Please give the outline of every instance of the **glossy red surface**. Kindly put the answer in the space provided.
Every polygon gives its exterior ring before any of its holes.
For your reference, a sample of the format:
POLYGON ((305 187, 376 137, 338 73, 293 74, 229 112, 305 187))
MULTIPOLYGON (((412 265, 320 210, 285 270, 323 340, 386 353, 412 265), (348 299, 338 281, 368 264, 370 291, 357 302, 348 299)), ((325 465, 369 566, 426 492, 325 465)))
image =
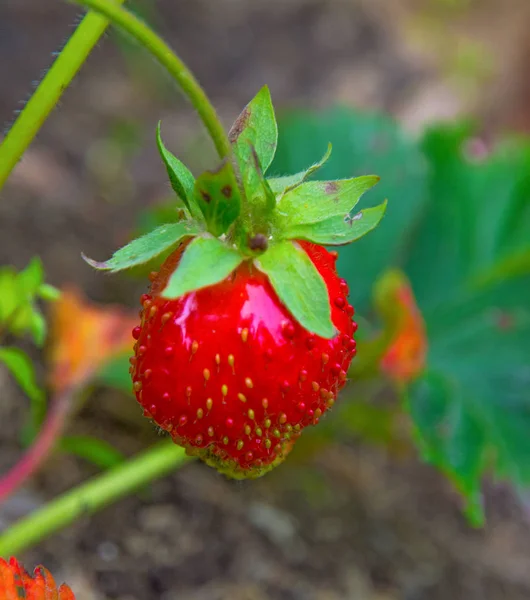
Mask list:
POLYGON ((346 372, 355 353, 353 310, 347 300, 347 285, 337 276, 334 256, 321 247, 303 242, 302 245, 327 283, 334 323, 339 333, 331 340, 320 338, 303 329, 280 302, 266 277, 249 262, 244 263, 225 281, 174 300, 163 299, 158 294, 178 262, 180 253, 171 256, 153 283, 152 294, 142 296, 142 326, 133 333, 137 341, 131 369, 137 398, 148 414, 180 444, 233 476, 258 476, 269 466, 282 460, 303 427, 316 423, 333 404, 346 379, 346 372))

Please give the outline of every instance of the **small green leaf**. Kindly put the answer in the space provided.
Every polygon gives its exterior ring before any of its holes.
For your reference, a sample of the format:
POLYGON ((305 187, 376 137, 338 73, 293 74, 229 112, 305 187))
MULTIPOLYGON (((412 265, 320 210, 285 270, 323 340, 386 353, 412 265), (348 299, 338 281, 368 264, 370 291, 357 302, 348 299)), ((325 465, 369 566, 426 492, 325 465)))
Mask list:
POLYGON ((97 262, 83 255, 83 259, 94 268, 102 270, 108 270, 115 272, 145 263, 171 247, 181 242, 184 238, 194 236, 198 234, 199 230, 196 226, 186 223, 171 223, 159 227, 148 234, 134 240, 113 254, 110 260, 103 262, 97 262))
POLYGON ((34 257, 25 269, 19 272, 17 279, 21 290, 29 297, 33 297, 37 292, 44 279, 44 272, 41 260, 37 257, 34 257))
POLYGON ((45 341, 47 332, 47 323, 44 317, 38 309, 34 308, 31 315, 30 325, 30 329, 34 342, 38 347, 42 347, 45 341))
POLYGON ((277 146, 278 130, 269 88, 265 85, 245 108, 232 127, 229 133, 229 138, 232 143, 242 171, 246 170, 245 165, 251 160, 251 152, 249 144, 256 149, 261 167, 265 173, 273 160, 277 146))
POLYGON ((88 436, 70 436, 61 438, 60 447, 63 451, 77 456, 87 461, 92 463, 100 469, 110 469, 124 462, 126 458, 123 454, 107 442, 88 436))
POLYGON ((217 237, 226 232, 230 226, 239 215, 241 208, 241 197, 233 166, 229 161, 225 160, 217 171, 207 171, 198 178, 195 184, 195 198, 201 210, 207 225, 208 231, 217 237))
POLYGON ((340 245, 347 244, 359 239, 372 230, 379 224, 384 215, 386 210, 387 203, 386 201, 378 206, 371 208, 365 209, 352 216, 334 216, 316 223, 310 223, 291 226, 284 232, 280 236, 285 239, 301 239, 324 245, 340 245))
POLYGON ((278 222, 281 226, 285 227, 291 224, 310 223, 316 223, 333 216, 339 216, 343 217, 350 213, 365 192, 374 186, 379 180, 378 176, 363 176, 357 178, 332 181, 312 181, 304 183, 286 193, 278 203, 276 213, 278 222))
POLYGON ((46 301, 54 301, 58 300, 62 292, 54 286, 46 283, 42 283, 38 288, 37 293, 39 297, 46 301))
POLYGON ((285 241, 271 246, 264 254, 254 261, 257 267, 267 275, 279 298, 300 324, 309 331, 328 339, 335 335, 335 329, 331 320, 331 308, 327 289, 323 279, 304 250, 294 243, 289 241, 285 241))
POLYGON ((200 218, 201 214, 196 205, 194 195, 195 178, 185 165, 170 152, 166 148, 161 138, 161 123, 159 122, 157 128, 156 136, 159 152, 165 164, 170 182, 173 189, 177 195, 183 202, 193 218, 200 218))
POLYGON ((273 192, 281 196, 295 188, 309 178, 314 173, 320 169, 330 158, 332 150, 332 144, 330 143, 326 152, 322 159, 305 170, 293 175, 274 178, 269 179, 268 181, 273 192))
POLYGON ((33 365, 29 357, 21 350, 17 348, 7 347, 0 347, 0 360, 10 371, 23 391, 29 398, 31 405, 32 424, 37 427, 44 417, 46 410, 46 397, 44 392, 37 383, 33 365))
POLYGON ((177 298, 189 292, 213 285, 220 282, 230 275, 238 265, 242 262, 243 258, 238 252, 217 239, 209 237, 197 237, 189 245, 185 251, 178 267, 172 275, 165 290, 162 292, 162 296, 168 298, 177 298))

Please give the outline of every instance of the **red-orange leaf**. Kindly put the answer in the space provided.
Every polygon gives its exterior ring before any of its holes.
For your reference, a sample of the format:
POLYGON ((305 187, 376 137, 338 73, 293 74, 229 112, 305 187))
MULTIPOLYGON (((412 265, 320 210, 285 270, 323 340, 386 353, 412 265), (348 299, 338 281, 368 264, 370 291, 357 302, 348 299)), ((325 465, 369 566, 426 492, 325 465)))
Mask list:
POLYGON ((385 352, 380 363, 381 369, 394 380, 400 383, 404 383, 413 379, 422 371, 425 365, 427 350, 427 340, 424 321, 416 303, 413 292, 407 280, 403 277, 393 291, 393 309, 396 320, 396 332, 388 348, 385 352))
POLYGON ((52 342, 51 349, 51 359, 52 365, 51 386, 58 393, 68 388, 77 386, 89 380, 103 364, 119 354, 132 348, 131 329, 136 325, 136 319, 122 308, 115 306, 99 306, 88 302, 77 289, 70 288, 63 291, 59 300, 54 304, 51 325, 52 342))
POLYGON ((42 566, 37 567, 32 577, 15 558, 11 558, 8 563, 0 557, 0 600, 75 600, 75 596, 70 588, 64 584, 58 588, 54 579, 50 572, 42 566))

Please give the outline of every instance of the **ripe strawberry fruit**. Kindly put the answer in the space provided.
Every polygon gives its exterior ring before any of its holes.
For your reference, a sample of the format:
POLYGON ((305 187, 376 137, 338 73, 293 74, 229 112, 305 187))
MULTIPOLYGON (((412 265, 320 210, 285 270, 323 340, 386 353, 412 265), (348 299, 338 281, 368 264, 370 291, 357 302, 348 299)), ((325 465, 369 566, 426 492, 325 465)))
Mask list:
POLYGON ((153 282, 151 294, 142 296, 142 325, 132 330, 136 341, 131 370, 137 399, 151 418, 191 454, 195 454, 232 477, 255 477, 261 475, 283 459, 302 429, 316 423, 332 405, 346 380, 348 367, 355 352, 353 308, 347 301, 348 286, 338 277, 335 267, 336 255, 315 244, 299 242, 325 281, 332 307, 331 318, 339 333, 329 340, 310 333, 297 322, 278 298, 266 276, 249 263, 242 263, 228 278, 217 284, 170 300, 160 296, 169 276, 178 266, 181 249, 170 256, 153 282))
POLYGON ((116 271, 146 263, 164 251, 173 250, 158 273, 153 274, 150 293, 142 296, 141 324, 134 329, 135 354, 131 359, 131 372, 135 393, 146 414, 170 434, 176 442, 232 478, 258 477, 282 461, 305 426, 317 423, 335 401, 355 352, 353 308, 347 301, 348 284, 339 278, 335 267, 336 255, 322 246, 351 243, 377 226, 385 211, 386 203, 351 214, 360 197, 379 180, 374 175, 333 181, 306 181, 329 158, 330 148, 321 161, 296 175, 267 179, 263 176, 273 159, 277 141, 277 127, 268 89, 264 87, 245 109, 229 132, 232 152, 215 171, 207 171, 195 179, 191 172, 163 146, 158 128, 157 142, 173 188, 181 201, 180 220, 158 228, 117 251, 108 261, 101 263, 86 259, 95 268, 116 271))

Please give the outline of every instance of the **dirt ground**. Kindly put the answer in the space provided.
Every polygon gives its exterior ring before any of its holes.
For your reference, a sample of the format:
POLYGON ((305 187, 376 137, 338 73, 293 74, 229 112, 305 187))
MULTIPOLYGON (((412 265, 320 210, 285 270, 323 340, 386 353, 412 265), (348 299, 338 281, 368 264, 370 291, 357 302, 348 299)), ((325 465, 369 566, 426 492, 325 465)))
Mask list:
MULTIPOLYGON (((399 459, 353 439, 351 444, 331 446, 310 463, 290 462, 257 482, 233 483, 198 463, 189 464, 175 474, 44 541, 22 557, 28 566, 41 562, 76 589, 78 600, 515 600, 530 598, 530 527, 527 514, 504 486, 486 486, 487 527, 472 531, 461 515, 458 497, 442 477, 412 456, 399 459)), ((450 30, 443 14, 421 12, 422 23, 446 23, 422 30, 428 42, 418 37, 417 1, 368 0, 160 0, 152 21, 194 69, 228 124, 265 81, 279 106, 325 106, 336 101, 390 111, 414 132, 426 121, 470 110, 486 118, 488 127, 529 127, 529 47, 520 31, 528 31, 530 16, 526 3, 487 0, 469 17, 449 16, 450 30), (473 44, 484 44, 496 58, 485 71, 478 67, 455 78, 440 54, 441 30, 459 36, 469 30, 473 44)), ((140 210, 162 198, 168 188, 152 137, 157 120, 164 120, 168 145, 187 154, 197 167, 209 166, 210 150, 204 150, 193 113, 151 64, 128 47, 120 52, 112 36, 100 44, 0 196, 0 263, 23 267, 33 255, 40 254, 52 284, 75 282, 94 300, 134 305, 144 286, 137 281, 94 274, 79 258, 80 251, 102 259, 125 240, 140 210), (119 135, 133 136, 128 146, 118 144, 119 135)), ((9 119, 69 32, 77 10, 57 0, 4 0, 0 5, 0 121, 9 119)), ((156 434, 139 419, 119 418, 132 401, 104 389, 94 395, 72 425, 71 431, 93 433, 131 453, 156 440, 156 434)), ((72 456, 56 456, 29 486, 0 507, 0 529, 96 471, 72 456)), ((27 404, 5 372, 0 369, 0 472, 5 470, 21 455, 17 435, 27 404)))

